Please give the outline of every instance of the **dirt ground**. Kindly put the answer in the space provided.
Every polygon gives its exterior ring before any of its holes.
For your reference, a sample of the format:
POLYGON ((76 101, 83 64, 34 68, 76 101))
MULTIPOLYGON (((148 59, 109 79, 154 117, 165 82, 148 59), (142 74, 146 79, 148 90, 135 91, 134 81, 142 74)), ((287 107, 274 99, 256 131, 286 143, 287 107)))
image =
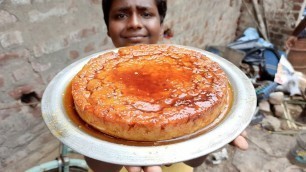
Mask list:
POLYGON ((306 170, 301 167, 294 165, 288 160, 287 156, 289 151, 295 146, 296 142, 296 134, 274 133, 267 131, 263 129, 259 126, 249 126, 247 129, 248 134, 249 148, 247 151, 242 151, 232 147, 233 146, 226 146, 229 155, 227 160, 222 161, 219 165, 214 165, 208 160, 203 164, 199 167, 194 170, 194 172, 204 172, 209 171, 218 172, 222 172, 226 171, 231 172, 290 172, 302 172, 306 171, 306 170))

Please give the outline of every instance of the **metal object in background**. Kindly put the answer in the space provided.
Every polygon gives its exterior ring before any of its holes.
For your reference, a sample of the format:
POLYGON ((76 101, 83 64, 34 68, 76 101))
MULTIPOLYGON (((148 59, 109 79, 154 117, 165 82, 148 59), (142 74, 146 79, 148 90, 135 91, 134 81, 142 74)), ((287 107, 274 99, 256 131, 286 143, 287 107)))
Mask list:
POLYGON ((257 99, 259 100, 268 99, 270 94, 270 93, 274 92, 276 88, 279 85, 276 83, 271 81, 267 81, 265 82, 264 82, 258 86, 255 90, 256 90, 257 99))
POLYGON ((292 163, 299 166, 306 168, 306 130, 302 130, 297 134, 296 145, 290 150, 288 154, 288 158, 290 161, 292 163))
POLYGON ((60 149, 60 156, 56 158, 56 160, 51 161, 38 165, 27 170, 24 172, 87 172, 89 168, 88 167, 85 161, 81 159, 70 159, 68 156, 68 154, 74 152, 70 148, 63 144, 61 144, 60 149))

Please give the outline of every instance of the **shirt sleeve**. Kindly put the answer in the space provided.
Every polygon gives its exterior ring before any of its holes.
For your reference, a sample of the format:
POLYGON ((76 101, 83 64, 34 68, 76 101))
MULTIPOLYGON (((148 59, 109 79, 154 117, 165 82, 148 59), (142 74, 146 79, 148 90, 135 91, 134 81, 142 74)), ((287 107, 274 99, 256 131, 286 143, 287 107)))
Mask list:
POLYGON ((294 36, 298 37, 303 30, 305 30, 306 26, 306 17, 304 17, 300 22, 296 28, 294 30, 292 34, 294 36))

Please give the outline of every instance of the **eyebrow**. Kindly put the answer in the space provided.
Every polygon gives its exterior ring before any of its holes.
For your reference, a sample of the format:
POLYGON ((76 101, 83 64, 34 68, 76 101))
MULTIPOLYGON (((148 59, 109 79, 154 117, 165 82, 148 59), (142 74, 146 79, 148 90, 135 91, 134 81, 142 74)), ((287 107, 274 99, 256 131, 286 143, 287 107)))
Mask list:
MULTIPOLYGON (((115 7, 114 11, 127 11, 131 9, 133 7, 129 6, 123 6, 125 7, 120 7, 116 9, 115 7)), ((143 11, 146 10, 150 9, 150 7, 142 6, 136 6, 137 10, 143 11)))

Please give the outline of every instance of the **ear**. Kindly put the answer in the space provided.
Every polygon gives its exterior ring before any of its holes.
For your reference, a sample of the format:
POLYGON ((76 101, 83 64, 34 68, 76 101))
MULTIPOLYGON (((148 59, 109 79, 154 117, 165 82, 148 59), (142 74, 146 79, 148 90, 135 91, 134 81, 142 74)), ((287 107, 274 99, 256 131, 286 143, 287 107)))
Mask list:
POLYGON ((163 35, 164 31, 164 24, 162 22, 161 27, 160 33, 161 31, 160 35, 163 35))
POLYGON ((161 26, 160 33, 159 33, 161 38, 163 38, 164 30, 164 24, 162 22, 161 26))

